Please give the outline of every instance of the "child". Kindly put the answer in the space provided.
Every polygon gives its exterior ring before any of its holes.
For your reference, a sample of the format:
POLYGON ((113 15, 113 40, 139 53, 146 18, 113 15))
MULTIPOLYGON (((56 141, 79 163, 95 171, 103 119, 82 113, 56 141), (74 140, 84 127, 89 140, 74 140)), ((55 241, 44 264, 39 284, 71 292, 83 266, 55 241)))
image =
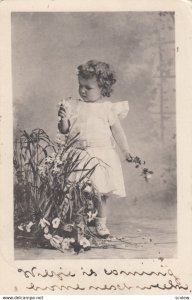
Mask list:
POLYGON ((59 131, 63 134, 69 133, 70 128, 80 133, 80 138, 79 142, 82 146, 86 146, 91 157, 95 157, 106 163, 104 168, 103 166, 97 166, 91 177, 92 182, 100 194, 100 200, 98 206, 98 212, 95 227, 98 235, 103 238, 108 237, 110 233, 106 225, 106 216, 107 210, 106 201, 109 195, 113 194, 119 197, 126 197, 122 170, 120 160, 115 150, 115 141, 123 154, 125 159, 129 161, 130 156, 128 143, 124 132, 120 123, 119 119, 125 118, 128 112, 128 102, 124 101, 113 103, 109 101, 104 101, 104 97, 110 97, 113 85, 116 81, 115 75, 110 66, 106 63, 95 60, 91 60, 86 63, 78 67, 79 92, 81 99, 73 101, 69 101, 65 107, 61 105, 58 113, 60 120, 58 125, 59 131))

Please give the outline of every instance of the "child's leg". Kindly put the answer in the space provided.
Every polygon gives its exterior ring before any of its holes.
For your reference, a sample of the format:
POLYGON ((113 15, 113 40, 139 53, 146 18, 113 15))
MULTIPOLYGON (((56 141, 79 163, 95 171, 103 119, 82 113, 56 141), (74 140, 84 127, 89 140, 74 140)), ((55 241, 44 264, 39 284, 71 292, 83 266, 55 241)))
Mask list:
POLYGON ((98 212, 97 216, 102 218, 105 217, 106 217, 107 213, 107 196, 103 195, 101 195, 98 200, 98 204, 97 202, 98 208, 98 212))
POLYGON ((98 212, 96 219, 96 225, 95 223, 96 229, 96 231, 99 236, 103 238, 107 238, 110 234, 110 233, 107 227, 106 226, 107 205, 107 197, 104 195, 102 195, 98 200, 97 206, 98 212))

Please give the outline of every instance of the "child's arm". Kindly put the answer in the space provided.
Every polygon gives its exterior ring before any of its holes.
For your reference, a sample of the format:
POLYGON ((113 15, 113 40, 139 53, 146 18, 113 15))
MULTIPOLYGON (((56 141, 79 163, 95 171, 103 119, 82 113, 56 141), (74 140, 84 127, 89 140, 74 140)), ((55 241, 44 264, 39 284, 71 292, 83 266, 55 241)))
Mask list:
POLYGON ((119 147, 123 154, 125 158, 125 159, 129 160, 130 158, 130 152, 129 147, 125 133, 118 118, 117 118, 114 124, 112 125, 111 126, 111 130, 114 138, 119 147))
POLYGON ((59 115, 60 119, 58 123, 58 127, 59 131, 63 134, 67 134, 69 131, 70 126, 70 122, 68 118, 65 110, 62 104, 61 103, 58 113, 58 117, 59 115))
POLYGON ((118 118, 117 118, 114 124, 112 125, 111 126, 111 130, 114 138, 122 152, 126 160, 131 163, 134 163, 136 168, 137 168, 140 166, 141 171, 141 175, 143 176, 146 181, 150 181, 149 180, 154 172, 145 167, 145 161, 142 161, 139 157, 135 156, 133 156, 130 154, 129 147, 125 133, 118 118))

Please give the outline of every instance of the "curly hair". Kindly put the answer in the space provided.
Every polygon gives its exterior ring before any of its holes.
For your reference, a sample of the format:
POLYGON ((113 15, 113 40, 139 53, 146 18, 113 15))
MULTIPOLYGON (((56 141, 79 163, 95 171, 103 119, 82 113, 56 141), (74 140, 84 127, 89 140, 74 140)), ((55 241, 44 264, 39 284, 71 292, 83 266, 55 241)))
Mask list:
POLYGON ((103 97, 110 97, 110 96, 112 92, 113 91, 112 86, 116 82, 115 73, 110 66, 110 65, 104 62, 99 61, 95 60, 89 60, 89 61, 82 65, 78 66, 78 76, 86 79, 90 79, 94 77, 95 75, 99 88, 101 89, 101 93, 103 97))

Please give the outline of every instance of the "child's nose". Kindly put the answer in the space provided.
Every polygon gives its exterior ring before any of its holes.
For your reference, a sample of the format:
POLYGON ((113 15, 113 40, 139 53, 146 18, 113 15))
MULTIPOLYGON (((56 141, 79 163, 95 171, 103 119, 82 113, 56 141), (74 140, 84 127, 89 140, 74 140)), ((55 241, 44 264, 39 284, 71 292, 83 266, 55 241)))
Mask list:
POLYGON ((86 89, 83 87, 81 87, 81 92, 84 93, 86 92, 86 89))

